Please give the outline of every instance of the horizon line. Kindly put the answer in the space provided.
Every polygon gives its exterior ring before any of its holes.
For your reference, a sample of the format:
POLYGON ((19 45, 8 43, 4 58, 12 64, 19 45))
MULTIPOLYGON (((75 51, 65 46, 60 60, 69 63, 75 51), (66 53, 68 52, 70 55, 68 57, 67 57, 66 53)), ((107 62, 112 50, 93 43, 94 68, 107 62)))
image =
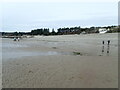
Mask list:
POLYGON ((15 31, 10 30, 12 31, 6 31, 2 30, 4 31, 0 30, 0 32, 31 32, 32 30, 41 29, 47 29, 51 30, 49 29, 53 30, 51 29, 58 30, 60 28, 68 28, 77 27, 84 28, 97 27, 102 27, 100 28, 111 26, 117 26, 115 27, 119 26, 120 26, 120 25, 106 25, 104 26, 87 26, 89 27, 85 26, 86 27, 76 26, 64 27, 60 27, 56 29, 54 28, 47 28, 49 27, 45 28, 44 27, 42 28, 35 28, 28 31, 22 31, 24 30, 18 31, 17 30, 15 31))

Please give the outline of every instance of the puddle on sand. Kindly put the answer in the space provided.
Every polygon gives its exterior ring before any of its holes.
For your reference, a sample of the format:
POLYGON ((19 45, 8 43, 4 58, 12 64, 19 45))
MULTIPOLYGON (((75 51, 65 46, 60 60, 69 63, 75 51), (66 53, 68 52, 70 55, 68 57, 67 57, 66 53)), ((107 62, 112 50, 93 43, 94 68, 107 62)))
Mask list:
POLYGON ((72 53, 66 52, 57 52, 53 51, 43 52, 25 52, 19 51, 17 52, 3 52, 2 56, 3 60, 5 60, 11 58, 18 58, 26 56, 43 56, 56 55, 72 55, 72 53))

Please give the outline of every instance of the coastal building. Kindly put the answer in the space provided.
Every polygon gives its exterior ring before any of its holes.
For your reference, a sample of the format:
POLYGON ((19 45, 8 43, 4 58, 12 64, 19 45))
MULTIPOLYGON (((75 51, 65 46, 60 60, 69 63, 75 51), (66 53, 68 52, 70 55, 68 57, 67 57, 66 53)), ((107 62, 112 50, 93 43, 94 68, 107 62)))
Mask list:
POLYGON ((99 33, 107 33, 105 32, 109 31, 109 29, 103 28, 99 28, 99 33))

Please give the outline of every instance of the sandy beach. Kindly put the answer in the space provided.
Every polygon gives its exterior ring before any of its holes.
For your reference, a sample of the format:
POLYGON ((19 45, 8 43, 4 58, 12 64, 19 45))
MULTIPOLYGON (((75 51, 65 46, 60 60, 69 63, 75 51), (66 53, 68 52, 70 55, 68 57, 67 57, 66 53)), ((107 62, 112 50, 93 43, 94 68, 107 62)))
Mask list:
POLYGON ((113 33, 109 34, 88 34, 74 35, 42 36, 36 36, 33 38, 24 38, 19 41, 13 41, 13 39, 3 38, 2 41, 2 71, 3 73, 2 78, 3 88, 117 88, 118 86, 118 34, 116 33, 113 33), (110 45, 106 45, 108 40, 112 41, 111 42, 110 45), (102 43, 103 39, 105 42, 104 46, 102 43))

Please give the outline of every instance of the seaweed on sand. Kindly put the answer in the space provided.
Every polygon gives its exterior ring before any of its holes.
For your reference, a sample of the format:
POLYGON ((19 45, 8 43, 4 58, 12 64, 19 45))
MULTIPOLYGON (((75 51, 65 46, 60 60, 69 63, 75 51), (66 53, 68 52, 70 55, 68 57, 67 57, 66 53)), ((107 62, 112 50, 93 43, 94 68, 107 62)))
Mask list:
POLYGON ((83 55, 79 52, 73 52, 73 55, 83 55))

